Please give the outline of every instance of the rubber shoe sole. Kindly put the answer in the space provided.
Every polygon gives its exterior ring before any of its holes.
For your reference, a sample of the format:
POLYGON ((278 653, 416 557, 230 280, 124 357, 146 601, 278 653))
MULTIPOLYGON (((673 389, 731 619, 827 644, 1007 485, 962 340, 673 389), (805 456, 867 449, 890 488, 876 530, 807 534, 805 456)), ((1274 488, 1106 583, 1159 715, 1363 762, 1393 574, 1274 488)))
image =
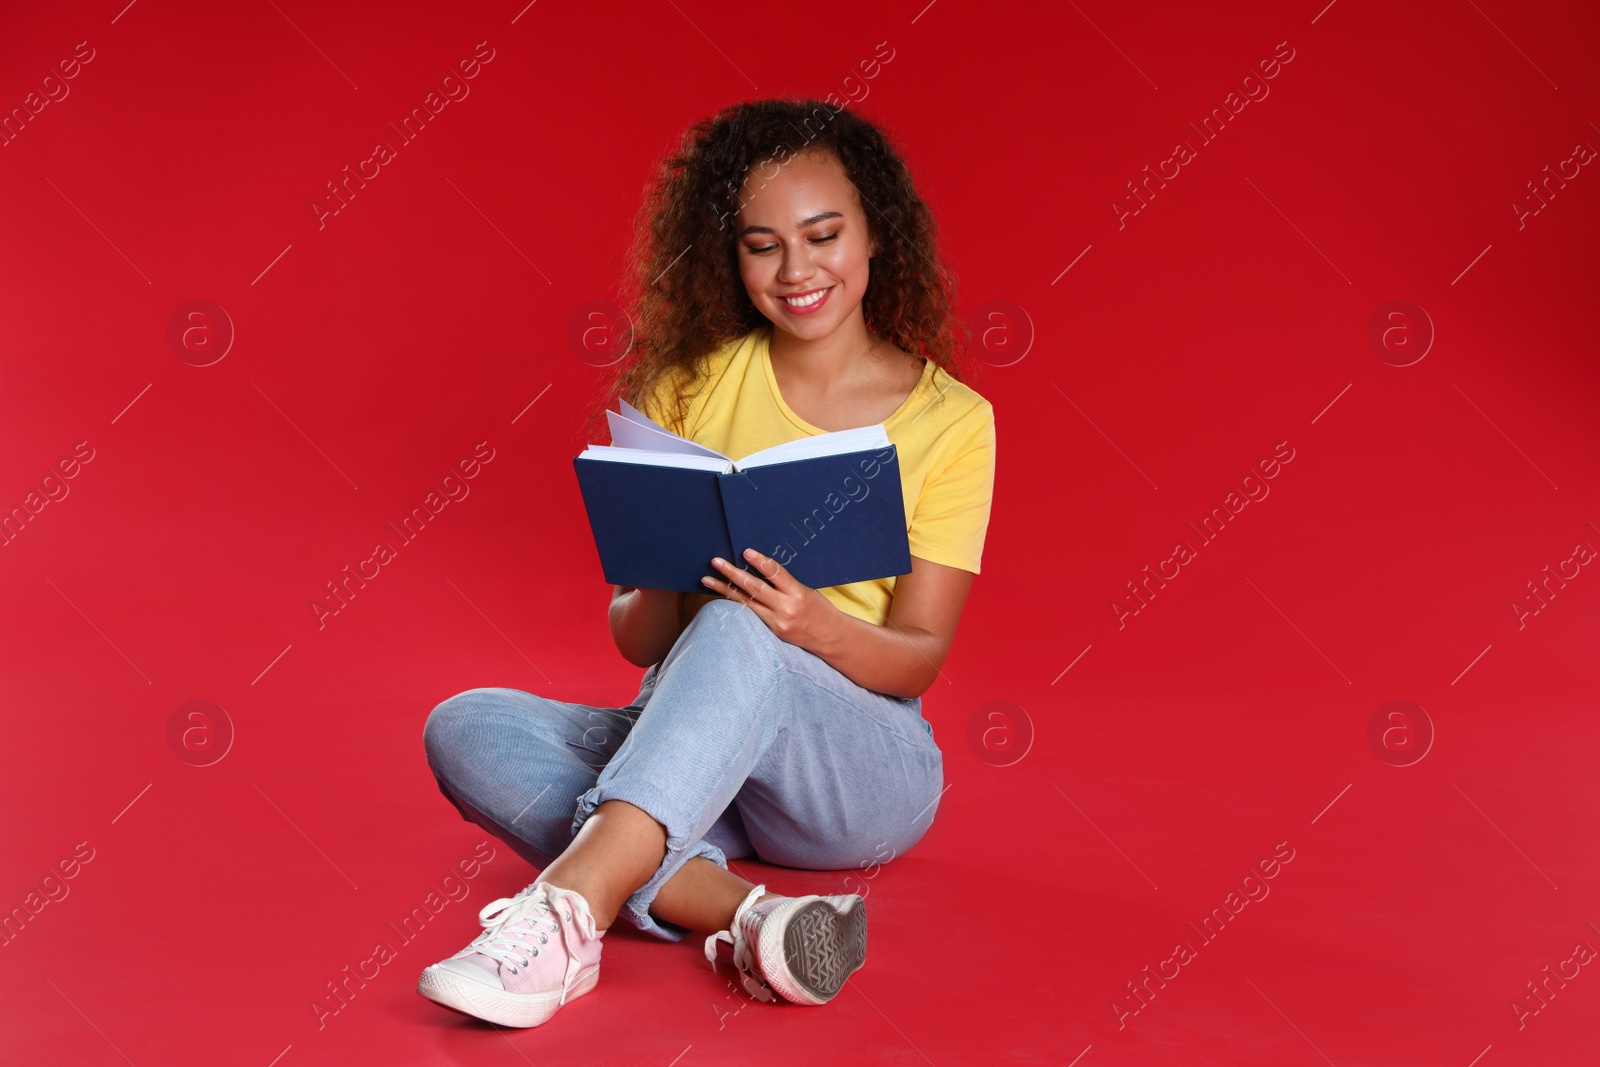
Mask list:
MULTIPOLYGON (((562 1005, 560 989, 539 993, 513 994, 474 980, 434 964, 424 969, 417 990, 424 997, 459 1013, 508 1027, 524 1028, 538 1026, 549 1020, 562 1005)), ((579 976, 566 998, 567 1004, 593 990, 597 985, 600 967, 596 965, 579 976)))
POLYGON ((866 920, 864 900, 842 912, 825 899, 817 899, 762 921, 757 952, 765 978, 775 991, 793 1003, 818 1006, 834 998, 849 977, 864 964, 866 948, 866 920), (765 961, 782 961, 782 970, 765 961))

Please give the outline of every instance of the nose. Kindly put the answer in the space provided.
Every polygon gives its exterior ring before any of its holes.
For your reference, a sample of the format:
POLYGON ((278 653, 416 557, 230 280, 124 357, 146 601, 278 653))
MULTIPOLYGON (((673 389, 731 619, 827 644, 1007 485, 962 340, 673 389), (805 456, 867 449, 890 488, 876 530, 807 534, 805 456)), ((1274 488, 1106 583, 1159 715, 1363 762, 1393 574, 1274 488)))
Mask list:
POLYGON ((782 252, 783 259, 778 274, 779 280, 787 285, 794 285, 812 276, 816 271, 811 259, 810 249, 803 240, 797 244, 790 244, 782 252))

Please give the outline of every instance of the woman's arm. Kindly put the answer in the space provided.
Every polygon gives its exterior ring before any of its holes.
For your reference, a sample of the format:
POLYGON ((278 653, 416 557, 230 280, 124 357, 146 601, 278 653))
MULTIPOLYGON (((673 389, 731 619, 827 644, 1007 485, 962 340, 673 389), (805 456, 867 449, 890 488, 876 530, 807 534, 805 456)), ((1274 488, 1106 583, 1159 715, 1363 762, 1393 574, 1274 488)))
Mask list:
POLYGON ((724 562, 717 565, 724 578, 707 586, 757 612, 778 637, 814 653, 860 686, 907 700, 919 696, 933 684, 953 641, 954 634, 975 574, 912 556, 912 573, 898 577, 886 626, 879 626, 844 612, 818 590, 800 584, 777 561, 758 553, 756 558, 747 557, 768 580, 724 562))
POLYGON ((905 699, 921 696, 937 679, 949 650, 975 574, 912 556, 912 573, 898 577, 886 626, 879 626, 836 609, 810 650, 860 686, 905 699))
POLYGON ((686 624, 682 616, 682 606, 686 594, 677 591, 615 586, 609 613, 609 621, 614 643, 625 659, 639 667, 648 667, 664 659, 681 634, 686 624))

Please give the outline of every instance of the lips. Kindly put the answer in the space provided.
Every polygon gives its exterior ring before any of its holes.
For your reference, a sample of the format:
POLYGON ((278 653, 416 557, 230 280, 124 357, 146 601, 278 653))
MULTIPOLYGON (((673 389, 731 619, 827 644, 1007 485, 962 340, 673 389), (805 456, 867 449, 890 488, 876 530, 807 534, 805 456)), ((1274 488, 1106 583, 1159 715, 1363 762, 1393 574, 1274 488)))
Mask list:
POLYGON ((814 290, 801 294, 794 294, 809 301, 798 305, 792 302, 790 296, 780 296, 780 301, 791 314, 805 314, 813 312, 821 307, 827 302, 833 287, 829 286, 825 288, 814 290))

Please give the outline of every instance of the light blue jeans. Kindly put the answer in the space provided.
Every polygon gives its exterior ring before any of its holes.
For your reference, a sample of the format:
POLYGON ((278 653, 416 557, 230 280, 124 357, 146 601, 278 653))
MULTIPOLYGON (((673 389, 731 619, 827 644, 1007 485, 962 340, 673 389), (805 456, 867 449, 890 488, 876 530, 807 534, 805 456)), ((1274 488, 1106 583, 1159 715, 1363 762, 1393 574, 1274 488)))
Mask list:
POLYGON ((910 849, 930 827, 943 789, 942 755, 917 698, 899 698, 863 688, 816 655, 775 636, 752 609, 720 598, 703 604, 662 661, 646 669, 638 695, 627 707, 607 708, 554 700, 507 688, 477 688, 457 694, 434 707, 423 728, 427 760, 441 790, 467 820, 484 827, 541 870, 561 854, 599 803, 618 798, 643 809, 666 828, 666 855, 654 875, 627 900, 622 912, 634 926, 667 941, 680 941, 691 931, 648 913, 657 892, 687 860, 701 855, 726 868, 728 859, 749 858, 802 869, 842 870, 886 862, 910 849))

